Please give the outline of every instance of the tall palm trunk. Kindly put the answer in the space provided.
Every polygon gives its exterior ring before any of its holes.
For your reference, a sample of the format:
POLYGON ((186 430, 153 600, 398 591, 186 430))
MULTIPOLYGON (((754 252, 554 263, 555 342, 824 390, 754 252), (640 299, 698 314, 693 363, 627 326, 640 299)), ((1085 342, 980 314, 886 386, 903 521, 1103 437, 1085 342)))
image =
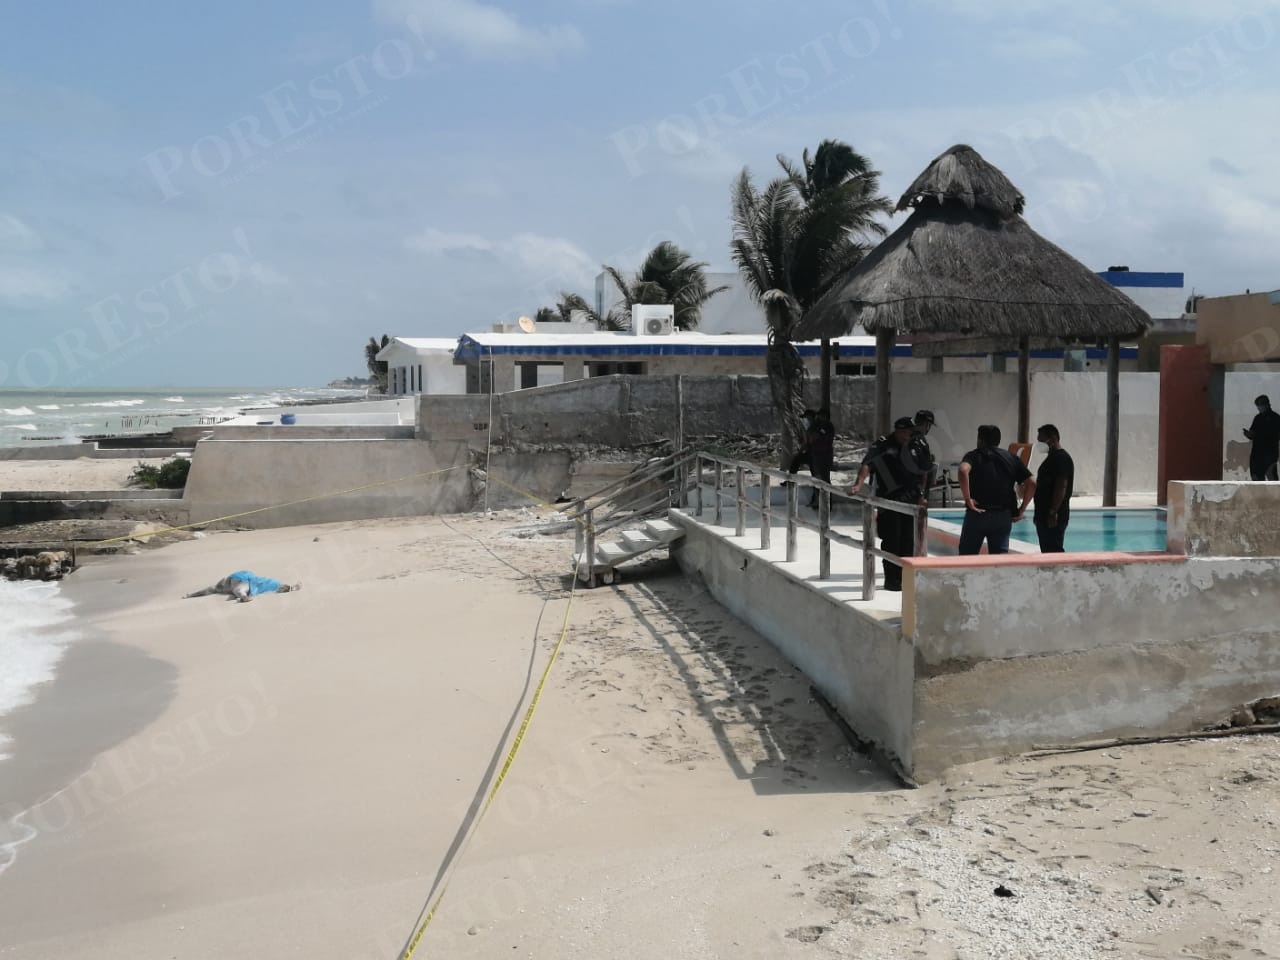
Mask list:
POLYGON ((804 391, 806 371, 802 358, 786 332, 794 325, 795 318, 786 315, 790 312, 785 304, 777 303, 769 305, 770 317, 766 366, 773 406, 780 416, 780 467, 785 470, 790 468, 793 459, 805 444, 803 417, 805 408, 804 391))

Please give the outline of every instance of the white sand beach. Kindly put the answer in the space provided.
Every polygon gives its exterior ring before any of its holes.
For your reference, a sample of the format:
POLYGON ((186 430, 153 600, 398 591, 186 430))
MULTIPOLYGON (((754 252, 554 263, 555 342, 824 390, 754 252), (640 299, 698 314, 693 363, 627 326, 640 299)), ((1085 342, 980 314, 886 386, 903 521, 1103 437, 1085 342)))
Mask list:
POLYGON ((66 584, 93 636, 70 647, 53 684, 4 722, 12 756, 0 764, 0 956, 22 960, 71 956, 218 958, 240 955, 394 959, 408 937, 443 864, 453 863, 452 883, 415 957, 697 958, 1264 957, 1279 943, 1272 868, 1280 847, 1280 740, 1260 736, 973 763, 920 790, 903 790, 871 760, 850 749, 800 677, 772 648, 664 562, 653 562, 618 586, 573 593, 566 643, 503 791, 464 852, 453 848, 558 636, 570 599, 569 540, 514 535, 536 517, 512 514, 394 520, 218 534, 138 554, 90 560, 66 584), (179 599, 238 567, 305 584, 302 592, 235 604, 218 597, 179 599))
POLYGON ((0 459, 0 491, 94 491, 127 489, 128 478, 140 463, 157 467, 170 458, 146 458, 142 459, 81 457, 76 459, 0 459))

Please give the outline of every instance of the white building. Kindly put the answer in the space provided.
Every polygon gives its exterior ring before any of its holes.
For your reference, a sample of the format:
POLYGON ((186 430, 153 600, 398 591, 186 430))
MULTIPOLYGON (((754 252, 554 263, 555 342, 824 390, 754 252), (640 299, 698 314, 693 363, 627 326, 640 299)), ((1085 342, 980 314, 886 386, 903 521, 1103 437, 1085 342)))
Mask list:
POLYGON ((454 355, 458 346, 458 338, 409 338, 395 337, 377 353, 376 360, 387 363, 387 396, 397 396, 419 394, 460 394, 466 392, 466 368, 454 364, 454 355))

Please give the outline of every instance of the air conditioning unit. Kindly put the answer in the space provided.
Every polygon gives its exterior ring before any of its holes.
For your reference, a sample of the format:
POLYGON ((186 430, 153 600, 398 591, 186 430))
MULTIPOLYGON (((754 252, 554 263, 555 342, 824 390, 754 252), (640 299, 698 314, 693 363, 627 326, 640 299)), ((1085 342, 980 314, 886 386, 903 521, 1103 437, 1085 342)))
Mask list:
POLYGON ((631 334, 639 336, 670 336, 674 331, 674 306, 669 304, 659 305, 636 305, 631 308, 631 334))

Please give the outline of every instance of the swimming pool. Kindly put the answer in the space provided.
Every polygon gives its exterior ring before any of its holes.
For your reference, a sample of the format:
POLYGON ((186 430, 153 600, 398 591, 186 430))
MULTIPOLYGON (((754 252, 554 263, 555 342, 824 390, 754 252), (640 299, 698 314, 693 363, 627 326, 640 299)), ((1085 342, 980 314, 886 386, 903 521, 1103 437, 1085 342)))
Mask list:
MULTIPOLYGON (((1129 552, 1164 551, 1166 547, 1166 515, 1163 509, 1078 508, 1072 510, 1065 537, 1065 549, 1069 552, 1129 552)), ((1038 542, 1030 510, 1023 520, 1013 526, 1010 538, 1037 548, 1038 542)), ((929 518, 959 527, 963 523, 964 510, 930 510, 929 518)))

